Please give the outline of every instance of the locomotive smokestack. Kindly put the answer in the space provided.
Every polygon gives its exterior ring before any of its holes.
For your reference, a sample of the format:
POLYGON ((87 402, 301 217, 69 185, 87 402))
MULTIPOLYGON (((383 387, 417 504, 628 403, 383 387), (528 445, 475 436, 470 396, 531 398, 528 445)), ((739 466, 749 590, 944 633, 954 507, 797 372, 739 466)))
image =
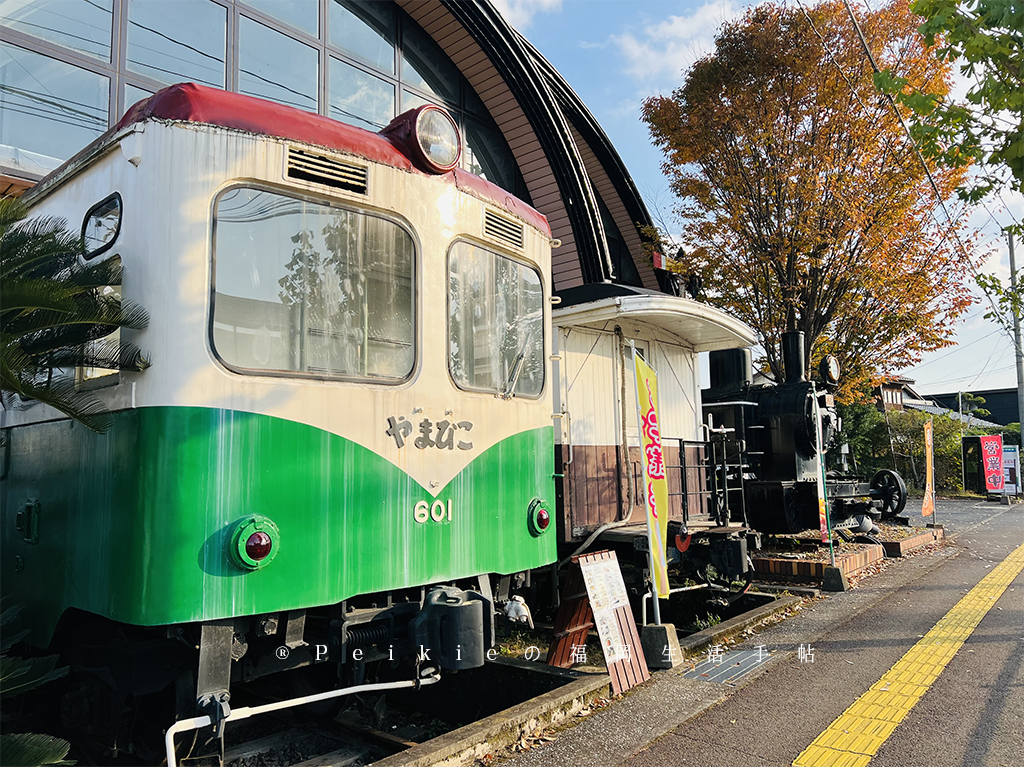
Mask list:
POLYGON ((796 383, 805 381, 804 333, 800 331, 789 331, 782 334, 782 342, 783 364, 786 383, 796 383))

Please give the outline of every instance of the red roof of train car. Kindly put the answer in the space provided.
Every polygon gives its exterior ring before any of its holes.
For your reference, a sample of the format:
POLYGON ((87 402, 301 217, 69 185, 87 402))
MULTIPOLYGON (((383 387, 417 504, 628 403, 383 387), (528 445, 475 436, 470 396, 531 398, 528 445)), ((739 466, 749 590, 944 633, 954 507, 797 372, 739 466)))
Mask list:
MULTIPOLYGON (((358 156, 410 172, 427 175, 416 169, 408 158, 386 138, 378 134, 316 114, 253 97, 190 83, 182 83, 165 88, 131 107, 114 128, 114 132, 151 118, 207 124, 306 143, 358 156)), ((459 188, 521 218, 550 236, 550 228, 545 216, 497 185, 461 169, 441 175, 459 188)))

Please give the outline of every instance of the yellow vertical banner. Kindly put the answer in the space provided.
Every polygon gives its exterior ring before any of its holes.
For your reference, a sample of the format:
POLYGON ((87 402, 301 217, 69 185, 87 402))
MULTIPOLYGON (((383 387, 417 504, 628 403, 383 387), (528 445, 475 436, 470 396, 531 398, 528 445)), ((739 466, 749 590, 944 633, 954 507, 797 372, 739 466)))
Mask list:
POLYGON ((922 516, 930 516, 934 514, 935 506, 934 467, 933 428, 933 422, 930 418, 924 425, 925 456, 926 472, 926 484, 924 498, 922 506, 922 516))
POLYGON ((669 587, 667 568, 667 553, 668 491, 657 411, 657 378, 655 372, 633 348, 636 377, 638 420, 643 458, 645 497, 652 575, 659 598, 669 598, 669 587))

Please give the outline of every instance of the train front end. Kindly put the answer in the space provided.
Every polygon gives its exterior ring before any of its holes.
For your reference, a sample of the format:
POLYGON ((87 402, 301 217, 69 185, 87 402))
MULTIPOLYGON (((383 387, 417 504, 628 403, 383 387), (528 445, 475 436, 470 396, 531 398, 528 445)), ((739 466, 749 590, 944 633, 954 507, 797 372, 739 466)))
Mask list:
POLYGON ((435 670, 479 667, 493 646, 494 578, 545 566, 557 557, 547 504, 554 499, 550 378, 550 231, 543 216, 490 183, 458 169, 459 133, 450 116, 434 106, 407 112, 379 135, 252 98, 186 84, 166 89, 131 109, 121 123, 33 190, 31 215, 58 215, 96 229, 99 245, 85 257, 121 259, 124 284, 111 287, 149 311, 149 326, 132 338, 152 359, 152 368, 139 374, 78 370, 78 381, 113 411, 113 427, 98 435, 38 403, 20 402, 4 416, 3 569, 4 594, 22 604, 32 646, 59 650, 74 668, 61 705, 67 731, 85 733, 113 753, 125 749, 124 721, 141 702, 163 695, 180 719, 203 712, 215 723, 230 717, 231 685, 301 667, 302 689, 319 692, 379 680, 419 680, 435 670), (33 516, 32 536, 15 523, 33 516))

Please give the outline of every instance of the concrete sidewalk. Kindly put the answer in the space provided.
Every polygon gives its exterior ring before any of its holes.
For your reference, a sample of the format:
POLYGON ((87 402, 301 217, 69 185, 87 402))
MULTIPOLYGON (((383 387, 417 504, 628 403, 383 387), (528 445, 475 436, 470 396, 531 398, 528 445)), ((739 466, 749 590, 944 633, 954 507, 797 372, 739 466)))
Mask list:
POLYGON ((829 631, 875 605, 899 589, 918 580, 959 553, 959 547, 952 543, 903 560, 889 560, 893 563, 853 591, 828 595, 809 603, 792 618, 766 628, 729 649, 752 649, 758 645, 787 649, 775 652, 754 671, 731 685, 683 678, 690 664, 653 674, 650 681, 631 691, 617 702, 580 720, 579 724, 560 733, 555 741, 514 755, 502 764, 526 767, 579 765, 618 765, 688 720, 729 697, 794 654, 800 644, 814 644, 829 631))

